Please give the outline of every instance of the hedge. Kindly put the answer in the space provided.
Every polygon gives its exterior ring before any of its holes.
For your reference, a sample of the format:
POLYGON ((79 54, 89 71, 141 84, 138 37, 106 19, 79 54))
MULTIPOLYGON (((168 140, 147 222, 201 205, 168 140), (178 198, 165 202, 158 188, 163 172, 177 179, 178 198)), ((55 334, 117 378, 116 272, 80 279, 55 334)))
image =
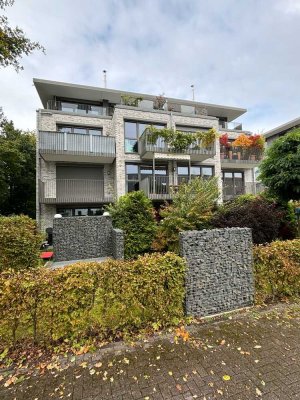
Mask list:
POLYGON ((254 261, 257 297, 259 301, 268 301, 288 297, 300 297, 300 239, 288 241, 275 241, 267 245, 254 246, 254 261))
POLYGON ((146 255, 133 261, 108 260, 101 264, 93 262, 75 264, 61 269, 51 270, 41 266, 38 270, 14 271, 5 271, 0 274, 0 333, 2 343, 12 344, 31 338, 35 343, 41 342, 48 343, 66 339, 77 340, 86 337, 97 336, 102 338, 117 337, 126 332, 154 326, 161 327, 177 323, 183 316, 185 261, 171 252, 164 255, 158 254, 146 255))
POLYGON ((18 216, 6 217, 0 216, 0 271, 7 269, 13 269, 18 270, 37 267, 39 263, 39 258, 40 248, 43 237, 42 235, 38 233, 36 222, 32 219, 26 216, 18 216))

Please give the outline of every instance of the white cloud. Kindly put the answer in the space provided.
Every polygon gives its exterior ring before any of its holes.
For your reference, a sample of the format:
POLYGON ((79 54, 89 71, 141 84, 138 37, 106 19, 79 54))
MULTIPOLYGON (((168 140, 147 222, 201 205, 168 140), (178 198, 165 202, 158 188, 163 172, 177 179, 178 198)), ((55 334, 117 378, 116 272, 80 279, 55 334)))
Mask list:
POLYGON ((167 96, 187 98, 191 96, 190 84, 195 84, 197 100, 249 108, 247 113, 242 119, 246 128, 263 131, 300 115, 299 106, 300 56, 297 50, 300 31, 298 1, 273 0, 269 2, 257 0, 218 0, 211 2, 204 0, 168 0, 88 0, 84 2, 77 0, 52 1, 30 0, 24 2, 17 2, 7 13, 12 24, 20 25, 32 39, 40 41, 46 48, 47 56, 37 53, 23 59, 25 70, 17 75, 13 69, 2 69, 0 73, 0 103, 8 117, 14 120, 17 126, 24 129, 35 127, 35 109, 41 105, 32 83, 34 77, 102 86, 102 69, 108 69, 108 87, 156 94, 164 92, 167 96))

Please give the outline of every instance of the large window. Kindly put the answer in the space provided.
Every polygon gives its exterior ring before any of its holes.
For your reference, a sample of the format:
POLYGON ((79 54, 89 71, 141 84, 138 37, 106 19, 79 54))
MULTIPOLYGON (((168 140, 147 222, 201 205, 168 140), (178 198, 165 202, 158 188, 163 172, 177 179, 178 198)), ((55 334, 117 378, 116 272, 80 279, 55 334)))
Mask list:
POLYGON ((59 132, 63 132, 80 134, 89 135, 102 135, 102 128, 92 127, 72 126, 62 125, 58 125, 57 128, 59 132))
POLYGON ((180 165, 177 167, 178 183, 179 184, 183 182, 187 182, 189 180, 189 176, 191 176, 191 178, 198 177, 203 177, 204 179, 208 179, 212 177, 214 174, 214 168, 210 166, 208 166, 192 165, 190 169, 190 175, 189 172, 189 166, 187 165, 180 165))
POLYGON ((165 125, 157 124, 154 123, 141 121, 142 122, 134 121, 125 121, 124 132, 125 130, 125 152, 128 153, 137 153, 138 151, 138 139, 143 133, 148 126, 154 126, 159 129, 161 129, 165 127, 165 125))
POLYGON ((229 195, 240 195, 244 193, 244 176, 243 172, 239 171, 223 171, 223 185, 225 193, 229 195))
MULTIPOLYGON (((151 165, 139 164, 141 165, 135 164, 126 164, 126 191, 128 192, 140 190, 144 186, 142 185, 147 179, 147 182, 151 183, 151 179, 153 176, 153 168, 151 165)), ((166 165, 155 165, 155 172, 156 184, 166 185, 168 180, 168 171, 166 165)))

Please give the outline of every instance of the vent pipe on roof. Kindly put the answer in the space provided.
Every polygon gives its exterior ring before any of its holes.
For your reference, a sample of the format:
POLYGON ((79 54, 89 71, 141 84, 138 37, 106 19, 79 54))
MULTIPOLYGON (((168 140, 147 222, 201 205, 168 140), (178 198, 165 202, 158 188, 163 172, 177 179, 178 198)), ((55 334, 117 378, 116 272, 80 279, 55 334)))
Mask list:
POLYGON ((107 74, 106 76, 107 71, 105 70, 103 70, 103 78, 104 88, 107 88, 107 74))
POLYGON ((192 93, 192 100, 195 101, 195 93, 194 84, 191 85, 192 93))

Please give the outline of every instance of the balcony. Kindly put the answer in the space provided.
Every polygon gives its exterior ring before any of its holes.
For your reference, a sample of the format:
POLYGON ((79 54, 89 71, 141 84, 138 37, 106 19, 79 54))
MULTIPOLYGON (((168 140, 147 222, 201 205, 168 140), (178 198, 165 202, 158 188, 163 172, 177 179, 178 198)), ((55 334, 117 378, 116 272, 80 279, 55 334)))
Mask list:
POLYGON ((234 147, 226 148, 228 147, 221 146, 220 153, 221 162, 222 166, 226 166, 232 168, 244 168, 246 169, 253 168, 259 164, 263 157, 263 150, 256 148, 234 147))
POLYGON ((223 199, 224 201, 229 200, 241 195, 247 194, 251 194, 255 195, 261 193, 264 189, 264 187, 262 183, 258 182, 247 182, 249 183, 245 183, 238 185, 227 185, 223 183, 223 199))
POLYGON ((219 128, 222 130, 230 131, 232 130, 241 131, 243 130, 242 125, 242 123, 238 122, 231 122, 223 121, 219 121, 219 128))
POLYGON ((172 185, 168 176, 156 176, 155 178, 151 177, 147 177, 143 178, 139 185, 139 189, 143 191, 151 200, 171 200, 175 191, 176 191, 178 186, 172 185))
POLYGON ((106 107, 95 104, 79 103, 74 102, 51 100, 47 100, 47 109, 52 110, 61 111, 66 113, 70 113, 79 115, 90 116, 113 116, 113 107, 110 105, 106 106, 106 107))
POLYGON ((168 144, 164 142, 163 138, 158 138, 156 142, 153 145, 153 140, 151 140, 149 132, 145 131, 139 138, 139 143, 138 147, 141 158, 146 159, 153 159, 155 152, 165 156, 165 158, 174 159, 181 159, 185 156, 192 161, 203 161, 210 158, 214 157, 216 153, 215 143, 208 147, 202 147, 200 143, 193 145, 188 148, 184 150, 180 150, 172 148, 168 144))
POLYGON ((111 163, 115 160, 115 138, 108 136, 80 134, 63 132, 43 131, 39 131, 39 152, 45 161, 61 161, 88 162, 111 163))
POLYGON ((104 193, 104 180, 84 179, 58 179, 54 180, 39 181, 39 199, 40 203, 49 204, 89 204, 108 203, 113 201, 113 196, 109 196, 104 193))

